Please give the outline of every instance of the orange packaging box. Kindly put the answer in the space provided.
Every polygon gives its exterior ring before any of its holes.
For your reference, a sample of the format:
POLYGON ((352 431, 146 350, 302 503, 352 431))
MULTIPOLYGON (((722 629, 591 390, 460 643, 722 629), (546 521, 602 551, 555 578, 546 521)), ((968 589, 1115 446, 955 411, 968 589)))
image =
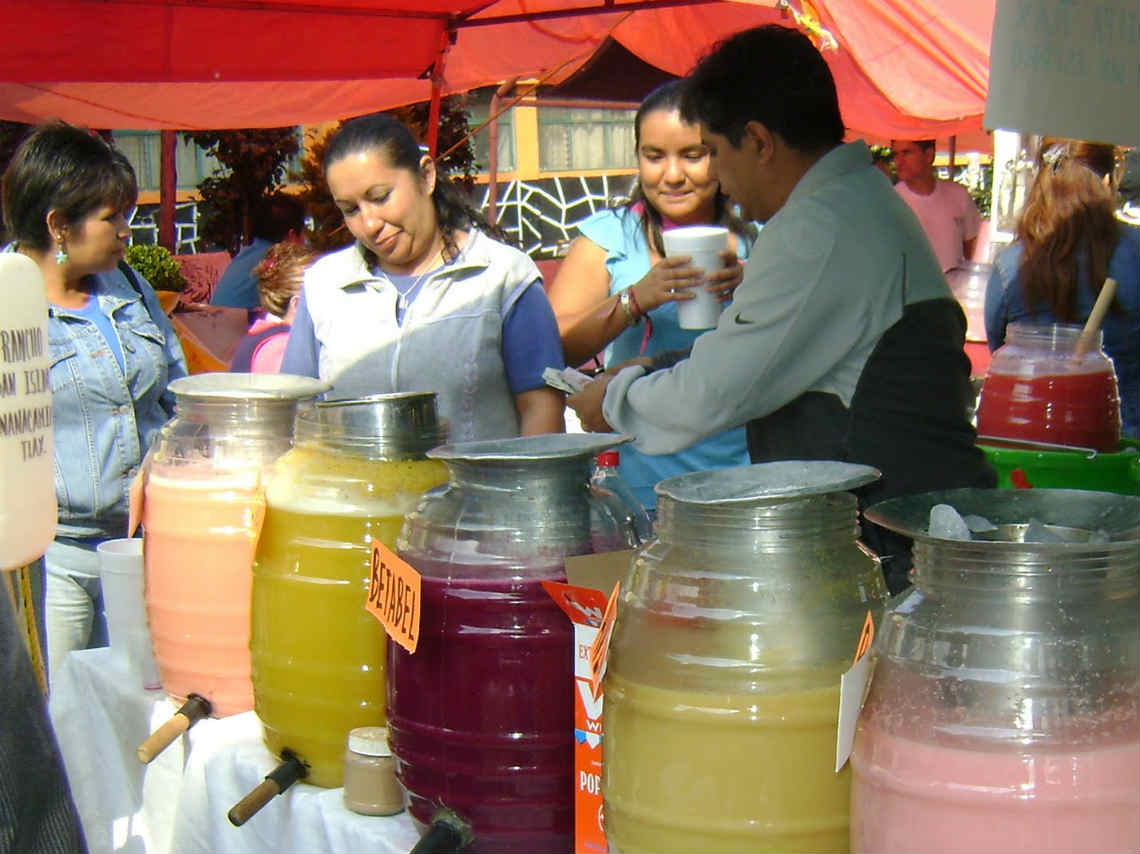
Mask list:
POLYGON ((570 584, 543 582, 546 591, 568 616, 574 627, 574 766, 571 784, 574 794, 574 854, 606 854, 608 849, 604 831, 603 799, 601 789, 603 753, 603 723, 604 697, 600 678, 604 665, 599 669, 596 654, 592 665, 591 650, 602 628, 608 600, 607 593, 624 574, 635 552, 623 551, 569 558, 567 562, 567 573, 570 584))

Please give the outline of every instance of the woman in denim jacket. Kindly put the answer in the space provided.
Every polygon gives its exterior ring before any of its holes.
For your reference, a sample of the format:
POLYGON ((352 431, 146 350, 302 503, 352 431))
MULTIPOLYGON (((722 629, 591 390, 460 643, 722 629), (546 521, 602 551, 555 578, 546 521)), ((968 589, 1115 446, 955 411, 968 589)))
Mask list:
POLYGON ((181 346, 150 285, 122 262, 130 233, 126 218, 137 197, 137 181, 128 160, 99 137, 80 128, 60 123, 37 128, 21 143, 3 178, 3 216, 8 233, 15 241, 7 250, 24 253, 40 266, 49 305, 50 375, 53 402, 55 485, 59 509, 57 536, 46 555, 46 623, 49 671, 54 673, 68 651, 107 644, 96 548, 102 540, 126 536, 129 485, 158 429, 174 414, 173 397, 167 391, 168 382, 187 373, 181 346))

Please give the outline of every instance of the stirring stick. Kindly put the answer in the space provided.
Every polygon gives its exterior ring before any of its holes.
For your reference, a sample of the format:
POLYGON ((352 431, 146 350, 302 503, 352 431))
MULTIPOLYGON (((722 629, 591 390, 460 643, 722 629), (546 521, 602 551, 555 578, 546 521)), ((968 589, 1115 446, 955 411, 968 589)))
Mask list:
POLYGON ((1105 281, 1091 311, 1087 321, 1079 336, 1074 349, 1074 358, 1079 358, 1092 349, 1096 343, 1098 333, 1115 295, 1117 287, 1117 281, 1109 276, 1105 281))

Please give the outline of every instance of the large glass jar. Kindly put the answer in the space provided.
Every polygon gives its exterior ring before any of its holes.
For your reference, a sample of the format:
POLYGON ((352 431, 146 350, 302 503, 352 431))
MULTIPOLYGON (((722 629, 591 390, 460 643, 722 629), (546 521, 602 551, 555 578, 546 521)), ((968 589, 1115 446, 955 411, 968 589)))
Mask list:
POLYGON ((385 631, 365 606, 370 578, 372 542, 379 541, 392 550, 405 514, 414 507, 424 491, 446 480, 446 466, 424 455, 445 439, 445 426, 437 417, 435 393, 402 393, 315 404, 297 413, 294 447, 279 459, 268 491, 266 515, 253 568, 251 644, 254 700, 267 747, 278 756, 287 747, 310 767, 306 782, 325 787, 341 786, 345 740, 350 729, 385 725, 385 631))
POLYGON ((249 632, 251 566, 265 508, 264 486, 273 461, 290 447, 297 404, 325 390, 317 380, 289 375, 219 373, 195 375, 174 380, 169 387, 176 396, 176 416, 162 428, 153 448, 144 489, 143 514, 146 603, 154 653, 164 689, 179 702, 193 691, 211 701, 214 716, 236 714, 254 707, 250 679, 249 632))
POLYGON ((867 612, 877 618, 887 594, 879 561, 859 544, 857 498, 848 491, 878 478, 876 469, 847 463, 794 461, 761 464, 672 477, 659 483, 657 537, 638 554, 622 592, 605 680, 603 789, 606 835, 612 849, 624 852, 845 851, 848 843, 849 772, 834 772, 840 677, 850 667, 867 612))
POLYGON ((1107 493, 1038 489, 1011 491, 963 489, 898 498, 869 508, 864 515, 871 521, 914 538, 914 588, 892 603, 875 641, 877 660, 871 688, 860 718, 852 760, 852 851, 1054 852, 1135 851, 1140 847, 1140 659, 1138 655, 1138 586, 1140 582, 1140 499, 1107 493), (928 532, 930 510, 946 503, 971 520, 976 531, 971 540, 943 539, 928 532))
POLYGON ((1102 335, 1098 333, 1096 345, 1083 355, 1076 355, 1076 345, 1083 328, 1075 325, 1014 323, 1009 325, 1005 344, 994 352, 981 392, 977 415, 978 432, 981 437, 1069 446, 1112 452, 1119 450, 1121 434, 1120 404, 1114 365, 1101 348, 1102 335))
POLYGON ((448 465, 449 483, 428 493, 408 516, 397 541, 399 555, 422 574, 422 613, 418 646, 414 655, 395 644, 388 644, 388 729, 399 778, 409 795, 411 814, 420 826, 427 825, 440 805, 448 808, 472 825, 472 850, 483 852, 570 852, 572 839, 573 649, 571 623, 542 587, 543 580, 565 581, 565 558, 591 551, 590 471, 595 454, 626 439, 612 434, 576 434, 473 442, 441 447, 428 454, 448 465))

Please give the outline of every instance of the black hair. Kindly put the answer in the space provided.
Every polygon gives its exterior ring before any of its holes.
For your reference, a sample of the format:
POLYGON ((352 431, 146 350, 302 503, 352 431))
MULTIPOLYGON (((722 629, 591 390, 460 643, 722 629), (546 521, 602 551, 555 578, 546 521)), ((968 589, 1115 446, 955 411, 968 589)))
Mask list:
POLYGON ((8 235, 23 247, 43 252, 54 244, 46 222, 49 211, 58 210, 67 224, 76 225, 94 211, 105 205, 124 213, 136 203, 138 191, 134 170, 125 156, 100 137, 84 129, 61 122, 54 122, 33 129, 16 150, 3 176, 3 218, 8 235))
POLYGON ((739 148, 748 121, 759 121, 791 148, 804 153, 815 154, 831 149, 842 142, 844 131, 834 79, 824 58, 808 37, 798 30, 777 25, 765 25, 740 32, 720 42, 699 63, 688 77, 682 102, 682 114, 688 121, 701 123, 739 148))
MULTIPOLYGON (((655 111, 680 112, 685 86, 685 80, 673 80, 656 87, 640 103, 634 118, 634 131, 635 151, 639 151, 643 119, 655 111)), ((662 215, 646 198, 639 181, 635 181, 630 197, 629 207, 639 203, 644 211, 642 217, 646 230, 648 242, 655 252, 663 257, 667 254, 662 237, 662 215)), ((722 225, 745 238, 754 239, 757 233, 755 227, 745 222, 731 212, 727 198, 718 188, 714 201, 714 222, 722 225)))
POLYGON ((253 237, 258 237, 273 243, 283 242, 291 232, 299 236, 304 229, 305 209, 304 204, 296 197, 284 192, 277 192, 263 198, 252 209, 250 226, 253 237))
MULTIPOLYGON (((373 114, 352 119, 340 127, 330 139, 324 156, 323 167, 326 174, 330 166, 352 154, 375 150, 383 153, 393 168, 407 170, 422 179, 421 159, 426 153, 409 128, 393 117, 383 114, 373 114)), ((444 176, 437 174, 435 188, 431 196, 439 228, 444 240, 445 250, 452 258, 458 251, 454 239, 455 232, 472 226, 500 240, 510 241, 499 227, 489 224, 464 193, 444 176)))

